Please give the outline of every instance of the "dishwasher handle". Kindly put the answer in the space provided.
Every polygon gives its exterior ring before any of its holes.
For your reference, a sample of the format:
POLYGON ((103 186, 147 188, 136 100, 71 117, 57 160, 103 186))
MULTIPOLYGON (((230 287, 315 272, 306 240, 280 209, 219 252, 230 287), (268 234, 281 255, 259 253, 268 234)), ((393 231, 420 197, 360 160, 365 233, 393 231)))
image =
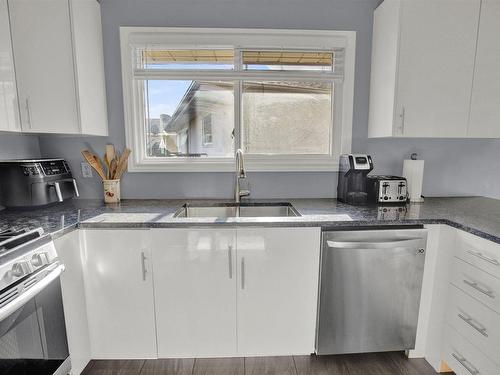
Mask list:
POLYGON ((422 244, 422 238, 408 238, 406 239, 385 240, 381 241, 339 241, 327 240, 328 247, 333 248, 340 248, 344 249, 348 248, 353 249, 385 249, 397 247, 410 247, 417 246, 422 244))

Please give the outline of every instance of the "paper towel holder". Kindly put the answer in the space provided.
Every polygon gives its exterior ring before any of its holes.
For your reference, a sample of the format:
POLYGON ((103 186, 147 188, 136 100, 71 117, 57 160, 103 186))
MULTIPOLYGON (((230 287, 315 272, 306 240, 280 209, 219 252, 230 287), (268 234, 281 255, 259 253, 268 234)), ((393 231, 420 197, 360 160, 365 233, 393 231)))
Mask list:
POLYGON ((422 195, 423 180, 424 168, 424 160, 418 160, 418 154, 413 152, 410 156, 410 160, 404 160, 403 167, 403 175, 407 180, 408 185, 409 199, 411 203, 421 203, 425 200, 422 195))

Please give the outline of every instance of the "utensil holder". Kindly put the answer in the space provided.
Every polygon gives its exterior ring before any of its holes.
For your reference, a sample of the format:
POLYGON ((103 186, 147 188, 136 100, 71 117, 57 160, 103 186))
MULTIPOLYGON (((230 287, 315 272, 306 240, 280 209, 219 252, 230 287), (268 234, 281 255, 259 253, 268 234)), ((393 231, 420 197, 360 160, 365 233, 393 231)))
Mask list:
POLYGON ((116 179, 112 180, 103 180, 104 198, 104 202, 107 203, 119 203, 121 199, 120 185, 120 181, 119 179, 116 179))

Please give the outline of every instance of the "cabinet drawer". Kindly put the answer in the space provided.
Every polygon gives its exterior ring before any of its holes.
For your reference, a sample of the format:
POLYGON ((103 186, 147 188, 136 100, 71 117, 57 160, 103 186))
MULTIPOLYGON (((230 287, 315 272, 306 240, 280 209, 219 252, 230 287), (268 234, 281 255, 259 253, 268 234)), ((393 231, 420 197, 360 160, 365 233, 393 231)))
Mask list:
POLYGON ((468 233, 462 231, 458 231, 457 240, 457 249, 456 256, 461 259, 499 278, 500 278, 500 245, 468 233))
POLYGON ((447 318, 447 322, 462 335, 478 348, 492 360, 500 365, 500 352, 498 349, 500 346, 500 315, 499 315, 454 286, 450 284, 450 304, 448 308, 447 318))
POLYGON ((443 356, 445 361, 452 370, 458 375, 496 375, 500 374, 500 368, 491 361, 474 346, 456 331, 452 327, 448 326, 445 333, 445 342, 443 356))
POLYGON ((457 258, 454 258, 452 276, 451 280, 452 284, 497 312, 500 312, 500 280, 485 272, 457 258))

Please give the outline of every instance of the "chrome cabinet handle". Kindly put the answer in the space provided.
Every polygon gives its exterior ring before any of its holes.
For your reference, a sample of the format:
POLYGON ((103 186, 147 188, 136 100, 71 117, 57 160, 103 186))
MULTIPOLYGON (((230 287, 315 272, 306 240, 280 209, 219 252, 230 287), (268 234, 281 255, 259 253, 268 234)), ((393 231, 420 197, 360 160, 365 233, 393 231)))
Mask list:
POLYGON ((75 194, 76 197, 79 197, 79 193, 77 185, 76 179, 73 178, 72 180, 75 194))
POLYGON ((487 330, 487 329, 477 322, 472 318, 459 313, 458 316, 458 317, 477 331, 481 334, 486 337, 488 337, 487 330))
POLYGON ((404 135, 405 127, 405 106, 402 106, 402 110, 400 115, 401 121, 401 135, 404 135))
POLYGON ((241 289, 244 289, 245 287, 245 261, 244 257, 242 257, 241 262, 241 289))
POLYGON ((232 279, 233 275, 232 266, 232 247, 230 244, 228 247, 228 265, 229 279, 232 279))
POLYGON ((472 250, 468 250, 468 253, 483 260, 492 264, 496 266, 500 266, 500 262, 496 259, 487 257, 480 252, 477 252, 472 250))
POLYGON ((142 273, 142 277, 143 281, 146 281, 146 276, 147 272, 146 265, 146 258, 145 253, 143 250, 141 253, 141 261, 142 273))
POLYGON ((495 297, 493 291, 481 288, 477 282, 472 282, 468 280, 464 279, 463 282, 474 289, 487 296, 490 298, 494 299, 495 297))
POLYGON ((480 374, 479 370, 478 370, 463 357, 455 353, 452 353, 452 355, 468 372, 472 375, 478 375, 480 374))
POLYGON ((28 125, 31 130, 32 127, 32 121, 30 105, 29 99, 27 96, 25 100, 27 116, 28 120, 28 125))

